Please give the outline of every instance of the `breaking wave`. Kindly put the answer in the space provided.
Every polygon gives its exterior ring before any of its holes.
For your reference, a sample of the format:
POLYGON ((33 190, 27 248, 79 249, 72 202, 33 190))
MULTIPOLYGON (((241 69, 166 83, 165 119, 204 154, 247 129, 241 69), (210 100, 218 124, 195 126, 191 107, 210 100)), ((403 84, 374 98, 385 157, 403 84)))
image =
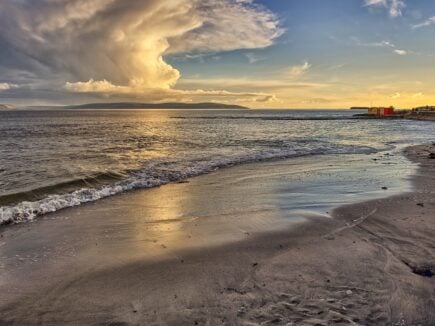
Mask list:
POLYGON ((331 144, 317 149, 272 149, 265 151, 225 157, 226 156, 203 157, 187 160, 161 160, 148 163, 144 168, 123 173, 103 174, 101 178, 113 181, 102 184, 97 182, 93 183, 89 181, 100 178, 83 179, 66 183, 69 186, 73 185, 81 187, 76 190, 64 193, 65 184, 49 187, 52 192, 61 192, 49 194, 38 200, 24 200, 14 204, 0 207, 0 225, 24 222, 32 220, 39 216, 66 208, 80 205, 118 194, 136 189, 152 188, 172 182, 182 181, 190 177, 201 175, 223 168, 247 163, 278 159, 286 159, 305 156, 333 154, 371 154, 379 151, 373 148, 362 146, 340 146, 331 144))

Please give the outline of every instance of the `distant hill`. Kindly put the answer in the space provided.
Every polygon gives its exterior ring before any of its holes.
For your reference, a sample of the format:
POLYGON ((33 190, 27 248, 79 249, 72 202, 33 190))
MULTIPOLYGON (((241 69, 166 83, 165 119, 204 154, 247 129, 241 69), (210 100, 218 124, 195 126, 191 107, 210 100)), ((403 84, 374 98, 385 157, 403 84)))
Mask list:
POLYGON ((157 104, 147 103, 123 102, 121 103, 92 103, 80 105, 69 106, 65 106, 65 108, 72 109, 247 109, 249 108, 237 105, 230 105, 219 103, 159 103, 157 104))
POLYGON ((10 106, 4 104, 0 104, 0 110, 3 110, 10 109, 10 106))

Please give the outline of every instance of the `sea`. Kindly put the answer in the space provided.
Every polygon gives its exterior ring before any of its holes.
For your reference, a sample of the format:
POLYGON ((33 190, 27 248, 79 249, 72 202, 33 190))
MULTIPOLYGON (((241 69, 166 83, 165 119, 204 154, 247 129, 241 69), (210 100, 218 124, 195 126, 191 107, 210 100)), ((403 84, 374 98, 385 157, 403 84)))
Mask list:
POLYGON ((400 153, 406 146, 435 141, 435 128, 432 122, 404 120, 353 119, 353 115, 359 112, 348 110, 126 110, 108 110, 42 109, 0 111, 0 225, 30 221, 39 216, 66 208, 76 206, 134 190, 155 187, 174 182, 182 182, 192 177, 213 172, 217 170, 259 161, 305 159, 297 171, 311 171, 313 164, 319 169, 319 162, 331 156, 338 157, 343 175, 352 170, 355 175, 364 174, 364 185, 347 185, 365 191, 379 192, 381 185, 391 183, 391 179, 398 179, 397 187, 403 187, 415 167, 400 153), (357 166, 365 166, 364 171, 358 171, 357 166))

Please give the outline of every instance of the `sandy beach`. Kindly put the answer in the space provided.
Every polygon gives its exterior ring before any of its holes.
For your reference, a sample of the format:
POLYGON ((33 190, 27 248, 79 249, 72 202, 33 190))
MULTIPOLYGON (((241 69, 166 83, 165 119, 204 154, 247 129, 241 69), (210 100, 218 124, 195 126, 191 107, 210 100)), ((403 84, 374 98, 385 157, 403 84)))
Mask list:
POLYGON ((348 325, 435 326, 435 55, 435 0, 314 0, 310 1, 244 0, 0 0, 0 326, 113 326, 256 325, 317 326, 348 325))
POLYGON ((271 190, 286 183, 284 166, 274 166, 275 178, 283 183, 270 183, 270 165, 261 170, 258 166, 244 167, 243 172, 224 174, 217 183, 213 175, 194 178, 188 183, 171 184, 155 189, 134 192, 45 216, 36 222, 7 227, 0 230, 0 325, 270 325, 435 325, 435 254, 434 247, 435 225, 435 160, 428 158, 430 152, 435 152, 435 145, 410 147, 405 154, 420 166, 412 181, 414 189, 398 195, 339 207, 329 214, 316 212, 296 219, 293 212, 284 212, 277 208, 277 201, 285 201, 285 196, 271 190), (143 221, 141 216, 152 215, 155 219, 143 221), (293 218, 282 219, 285 214, 293 218))

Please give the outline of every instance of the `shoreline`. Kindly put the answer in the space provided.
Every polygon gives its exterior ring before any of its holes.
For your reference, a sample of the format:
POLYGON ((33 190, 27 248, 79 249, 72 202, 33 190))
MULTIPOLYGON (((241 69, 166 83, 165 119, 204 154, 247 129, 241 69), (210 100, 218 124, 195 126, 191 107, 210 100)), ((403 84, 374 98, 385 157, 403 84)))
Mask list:
POLYGON ((53 284, 22 293, 18 301, 0 304, 0 322, 32 323, 37 320, 46 324, 67 323, 94 324, 101 323, 190 325, 195 324, 284 324, 289 323, 313 325, 341 324, 367 324, 430 325, 435 323, 434 299, 435 279, 428 276, 435 271, 433 248, 435 202, 433 198, 435 161, 427 158, 428 150, 433 152, 435 147, 425 145, 408 148, 406 155, 421 166, 413 178, 415 191, 389 197, 340 207, 333 211, 334 219, 312 216, 311 222, 294 225, 289 229, 261 234, 248 234, 244 240, 218 246, 192 248, 168 253, 163 259, 144 260, 137 257, 118 264, 92 268, 70 276, 63 275, 53 279, 53 284))
MULTIPOLYGON (((94 177, 82 178, 64 182, 56 185, 50 185, 32 190, 8 194, 0 197, 0 228, 11 225, 22 223, 31 222, 50 214, 58 212, 62 210, 81 206, 107 198, 121 195, 126 193, 159 187, 167 185, 188 182, 193 178, 207 175, 216 171, 220 171, 236 167, 253 164, 280 162, 293 159, 319 158, 337 155, 340 154, 332 154, 291 153, 279 155, 259 158, 249 157, 232 162, 213 165, 184 175, 174 180, 167 176, 161 180, 149 179, 140 180, 128 178, 120 179, 112 183, 104 183, 111 178, 116 180, 117 174, 101 173, 94 177), (45 190, 50 189, 59 190, 63 188, 67 189, 72 185, 83 185, 83 187, 61 193, 55 192, 51 193, 45 190), (133 185, 138 182, 143 184, 137 186, 133 185), (95 182, 95 187, 89 187, 93 185, 91 181, 95 182), (101 180, 96 180, 100 177, 101 180)), ((381 154, 383 151, 365 154, 381 154)), ((348 153, 346 155, 352 155, 348 153)))

